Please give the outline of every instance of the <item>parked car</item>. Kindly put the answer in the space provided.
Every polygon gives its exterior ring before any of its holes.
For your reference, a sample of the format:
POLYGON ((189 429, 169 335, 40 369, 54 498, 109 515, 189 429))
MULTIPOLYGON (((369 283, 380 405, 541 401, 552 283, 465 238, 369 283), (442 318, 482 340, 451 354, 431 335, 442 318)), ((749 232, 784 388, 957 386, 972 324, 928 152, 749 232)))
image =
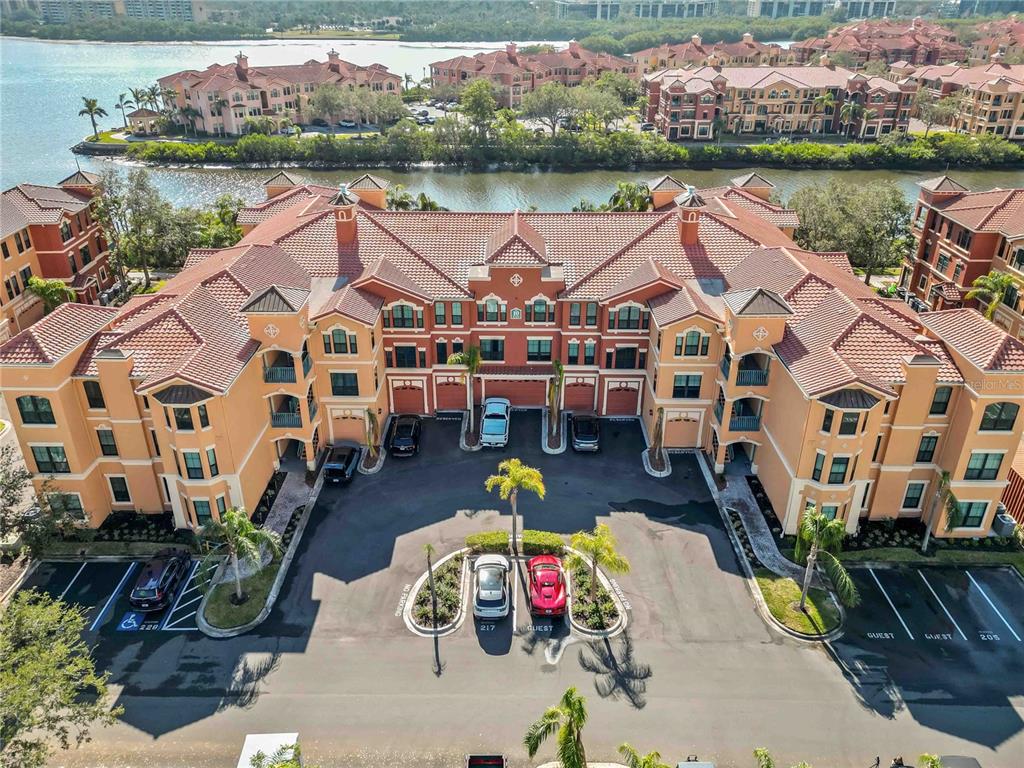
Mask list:
POLYGON ((575 451, 597 452, 600 447, 600 423, 596 414, 574 414, 571 420, 571 432, 572 446, 575 451))
POLYGON ((560 559, 553 555, 538 555, 529 560, 527 565, 531 613, 540 616, 559 616, 565 614, 567 601, 566 578, 560 559))
POLYGON ((419 416, 411 415, 399 415, 395 421, 391 439, 391 455, 396 456, 411 456, 418 453, 421 433, 421 420, 419 416))
POLYGON ((474 564, 474 587, 473 608, 474 616, 483 619, 501 619, 508 615, 510 608, 510 597, 509 578, 510 566, 507 557, 495 554, 488 554, 479 556, 474 564))
POLYGON ((319 117, 311 119, 311 125, 321 127, 326 127, 330 124, 324 119, 319 117))
POLYGON ((338 122, 338 126, 344 128, 355 128, 357 124, 353 121, 349 120, 342 120, 338 122))
POLYGON ((645 122, 640 125, 640 132, 650 132, 655 131, 656 127, 653 123, 645 122))
POLYGON ((418 113, 420 117, 425 117, 429 116, 429 111, 425 109, 421 109, 418 113))
POLYGON ((480 433, 480 441, 483 446, 490 447, 504 447, 508 443, 511 406, 510 401, 504 398, 488 398, 484 401, 480 433))
POLYGON ((144 565, 129 596, 129 602, 132 608, 145 612, 161 610, 169 605, 182 581, 187 575, 191 561, 191 556, 186 550, 166 549, 160 551, 144 565))
POLYGON ((352 446, 338 446, 332 447, 324 468, 325 481, 334 484, 348 484, 352 479, 358 466, 361 455, 361 448, 352 446))

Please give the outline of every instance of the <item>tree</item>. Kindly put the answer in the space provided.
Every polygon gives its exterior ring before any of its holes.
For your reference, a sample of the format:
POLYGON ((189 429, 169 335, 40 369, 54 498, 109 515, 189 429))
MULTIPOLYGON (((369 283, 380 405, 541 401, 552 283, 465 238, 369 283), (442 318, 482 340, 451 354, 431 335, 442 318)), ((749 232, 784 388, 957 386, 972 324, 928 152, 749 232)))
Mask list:
POLYGON ((821 126, 819 132, 824 134, 828 116, 832 115, 830 110, 834 109, 835 99, 834 94, 830 91, 825 91, 813 99, 813 107, 815 114, 820 109, 822 116, 821 126))
POLYGON ((884 77, 889 72, 889 67, 886 61, 881 59, 875 59, 867 62, 861 72, 866 76, 884 77))
POLYGON ((406 211, 413 210, 415 206, 415 197, 408 191, 404 185, 396 184, 388 189, 386 195, 386 205, 389 210, 397 210, 406 211))
POLYGON ((590 604, 596 604, 598 583, 597 572, 599 567, 608 572, 618 574, 628 573, 631 567, 629 561, 616 550, 617 542, 607 523, 598 523, 592 532, 580 531, 572 535, 570 540, 571 548, 576 551, 569 554, 566 559, 567 567, 571 570, 582 568, 590 568, 590 604))
POLYGON ((291 745, 280 746, 271 756, 259 751, 250 759, 250 768, 301 768, 305 765, 301 759, 301 751, 298 743, 291 745))
POLYGON ((840 122, 843 127, 844 134, 848 136, 853 126, 861 117, 864 113, 865 109, 861 104, 853 101, 847 101, 842 104, 839 112, 840 122))
POLYGON ((309 108, 313 115, 324 119, 333 124, 334 120, 343 114, 350 105, 351 101, 343 91, 332 85, 325 84, 318 86, 309 99, 309 108))
POLYGON ((133 103, 136 108, 140 108, 145 107, 148 103, 148 89, 144 87, 142 88, 129 88, 129 92, 133 103))
POLYGON ((21 533, 25 520, 22 508, 25 495, 30 486, 33 475, 27 468, 12 443, 0 445, 0 541, 5 541, 21 533))
POLYGON ((0 618, 0 736, 0 763, 32 768, 45 765, 51 752, 45 737, 53 738, 62 749, 88 741, 92 725, 111 725, 123 711, 122 707, 110 708, 107 673, 97 674, 90 649, 81 637, 86 625, 85 610, 33 590, 17 592, 0 618))
POLYGON ((548 708, 541 717, 529 727, 524 738, 524 743, 532 760, 541 745, 549 736, 556 735, 558 764, 563 768, 587 768, 586 757, 581 733, 587 721, 586 698, 578 694, 576 687, 570 687, 565 691, 558 705, 548 708))
POLYGON ((376 460, 380 438, 379 437, 379 421, 376 414, 371 410, 367 408, 366 415, 366 435, 368 452, 371 458, 376 460))
POLYGON ((126 115, 126 109, 134 106, 134 102, 128 98, 128 93, 121 93, 115 106, 122 113, 123 123, 125 128, 128 128, 128 125, 126 115))
POLYGON ((374 95, 372 101, 373 113, 380 132, 384 133, 384 126, 398 121, 409 114, 400 96, 394 93, 381 93, 374 95))
POLYGON ((215 200, 212 209, 198 212, 198 236, 193 247, 212 248, 224 248, 234 245, 241 239, 242 233, 237 223, 238 212, 245 206, 245 202, 242 198, 229 194, 222 194, 215 200))
POLYGON ((1018 278, 1008 273, 997 270, 992 270, 988 273, 980 276, 973 281, 971 290, 965 295, 968 300, 980 300, 986 304, 984 314, 987 319, 992 320, 998 308, 1005 298, 1024 283, 1018 278))
POLYGON ((521 104, 521 112, 523 117, 536 120, 550 129, 552 136, 556 134, 559 121, 569 117, 573 109, 574 103, 574 97, 568 88, 560 83, 552 81, 544 84, 539 88, 524 95, 521 104))
POLYGON ((587 85, 591 86, 596 89, 610 93, 616 96, 622 104, 628 107, 635 107, 637 101, 641 95, 640 86, 636 80, 623 73, 608 70, 604 72, 597 78, 588 78, 587 85))
POLYGON ((469 433, 474 433, 474 404, 473 389, 475 377, 479 371, 482 361, 480 348, 476 346, 468 346, 461 352, 450 354, 447 360, 447 365, 462 365, 466 367, 467 410, 469 411, 469 433))
POLYGON ((191 106, 186 106, 178 112, 183 121, 183 125, 186 130, 191 127, 193 134, 197 133, 195 122, 196 119, 202 116, 201 112, 191 106))
POLYGON ((94 98, 82 97, 83 107, 78 114, 80 116, 88 116, 91 121, 93 132, 93 141, 99 140, 99 133, 96 121, 97 116, 101 118, 107 116, 107 112, 98 104, 98 100, 94 98))
MULTIPOLYGON (((257 527, 242 508, 233 507, 226 510, 219 520, 211 519, 199 532, 200 537, 225 549, 234 571, 235 591, 233 601, 237 606, 249 599, 242 589, 240 564, 244 562, 259 570, 261 566, 262 552, 266 548, 276 557, 280 552, 280 536, 275 532, 257 527)), ((217 557, 216 549, 209 557, 217 557)))
POLYGON ((930 507, 929 516, 925 526, 925 531, 920 552, 927 553, 933 529, 939 517, 940 510, 945 509, 947 513, 947 530, 958 526, 962 520, 962 512, 957 498, 951 488, 951 474, 947 471, 942 471, 939 476, 935 491, 930 507))
POLYGON ((541 472, 535 468, 524 465, 518 457, 501 461, 498 466, 498 473, 488 477, 485 482, 485 489, 490 492, 497 488, 501 499, 510 501, 512 520, 512 550, 517 553, 517 507, 518 495, 520 491, 528 491, 537 495, 541 501, 545 498, 546 490, 541 472))
POLYGON ((799 607, 801 611, 806 611, 806 601, 816 563, 820 558, 835 588, 840 602, 849 607, 855 607, 859 602, 859 593, 849 574, 835 555, 840 551, 845 533, 845 523, 841 520, 828 518, 817 510, 813 505, 806 509, 800 522, 795 552, 795 556, 798 561, 806 559, 806 564, 799 607))
POLYGON ((875 109, 868 108, 863 110, 861 114, 861 125, 859 133, 859 139, 863 140, 867 125, 871 121, 877 119, 879 112, 875 109))
POLYGON ((600 127, 607 132, 613 123, 628 114, 628 109, 615 93, 585 86, 572 89, 570 93, 572 97, 571 108, 572 113, 586 117, 588 122, 594 127, 600 127))
POLYGON ((627 768, 671 768, 663 762, 660 753, 656 751, 652 751, 642 756, 633 746, 628 743, 624 743, 619 746, 618 751, 623 758, 627 768))
POLYGON ((459 98, 460 109, 476 132, 478 141, 486 140, 487 133, 495 117, 497 105, 493 87, 489 80, 483 79, 476 79, 463 89, 459 98))
POLYGON ((943 768, 942 761, 938 755, 930 754, 925 753, 919 756, 918 763, 921 768, 943 768))
POLYGON ((646 183, 618 182, 616 190, 609 199, 608 204, 604 210, 620 212, 637 212, 648 211, 653 208, 652 196, 646 183))
POLYGON ((47 314, 61 304, 74 301, 76 297, 75 291, 67 284, 58 278, 48 279, 32 276, 29 280, 27 287, 29 291, 42 299, 47 314))
POLYGON ((432 544, 426 543, 423 547, 427 562, 428 584, 431 597, 432 613, 432 620, 435 630, 437 626, 437 603, 432 558, 436 551, 432 544))
POLYGON ((552 361, 552 377, 549 383, 549 434, 553 436, 559 433, 560 423, 560 410, 561 394, 564 383, 564 367, 558 359, 552 361))
POLYGON ((949 126, 959 111, 962 100, 960 95, 952 95, 937 99, 932 94, 928 88, 921 88, 915 95, 913 104, 917 117, 925 124, 926 130, 924 135, 925 139, 934 125, 949 126))

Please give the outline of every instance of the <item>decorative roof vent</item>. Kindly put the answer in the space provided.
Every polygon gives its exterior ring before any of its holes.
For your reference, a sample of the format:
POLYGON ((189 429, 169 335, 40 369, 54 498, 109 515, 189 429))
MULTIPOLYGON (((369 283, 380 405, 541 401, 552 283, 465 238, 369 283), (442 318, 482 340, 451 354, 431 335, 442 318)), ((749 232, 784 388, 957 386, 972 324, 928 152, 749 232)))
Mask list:
POLYGON ((706 202, 700 195, 695 187, 691 185, 685 185, 684 192, 677 196, 675 201, 680 208, 705 208, 706 202))
POLYGON ((333 206, 349 206, 358 204, 358 198, 349 191, 349 187, 347 183, 341 183, 337 194, 331 199, 330 204, 333 206))

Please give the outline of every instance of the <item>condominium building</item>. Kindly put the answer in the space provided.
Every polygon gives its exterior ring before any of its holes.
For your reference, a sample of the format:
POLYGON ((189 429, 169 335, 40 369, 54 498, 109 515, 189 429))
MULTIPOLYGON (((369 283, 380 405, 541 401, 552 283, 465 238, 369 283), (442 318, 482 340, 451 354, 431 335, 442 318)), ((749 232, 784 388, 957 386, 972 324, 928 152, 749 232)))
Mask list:
POLYGON ((400 94, 403 79, 380 64, 361 66, 342 60, 336 51, 330 50, 326 62, 310 60, 301 64, 250 67, 247 56, 240 52, 232 65, 213 64, 203 70, 184 70, 158 79, 161 89, 173 91, 173 119, 179 124, 193 124, 198 131, 216 135, 238 135, 244 133, 246 118, 268 117, 278 120, 286 119, 296 123, 307 123, 313 118, 308 103, 317 89, 324 86, 350 90, 365 88, 375 92, 400 94))
POLYGON ((842 13, 847 19, 859 19, 882 18, 894 16, 896 9, 896 0, 837 0, 834 4, 834 10, 842 13))
POLYGON ((720 42, 706 45, 699 35, 693 35, 688 43, 666 44, 634 52, 631 57, 645 73, 659 70, 703 66, 715 61, 722 66, 777 66, 781 64, 791 63, 793 56, 789 51, 774 43, 765 44, 756 41, 750 33, 745 33, 740 41, 733 43, 720 42))
POLYGON ((830 65, 826 55, 821 66, 757 67, 731 67, 709 66, 692 69, 673 69, 651 72, 643 77, 643 89, 648 98, 646 118, 669 140, 684 139, 713 140, 721 129, 734 134, 831 133, 842 131, 866 138, 907 130, 914 88, 879 77, 870 77, 830 65), (847 126, 839 121, 842 103, 853 100, 866 108, 863 114, 847 126))
POLYGON ((555 0, 557 18, 610 20, 625 16, 632 16, 640 18, 692 18, 714 16, 717 11, 717 0, 555 0))
POLYGON ((832 29, 824 38, 812 38, 792 44, 791 48, 798 62, 813 62, 824 53, 847 65, 858 68, 871 61, 893 62, 902 61, 920 65, 967 61, 969 50, 957 41, 956 33, 943 26, 929 22, 917 17, 910 21, 882 19, 857 21, 832 29))
POLYGON ((76 301, 88 304, 97 302, 100 292, 114 284, 114 278, 107 266, 107 246, 100 226, 90 211, 97 179, 94 175, 79 171, 60 182, 56 187, 23 183, 0 194, 0 283, 0 341, 30 327, 44 315, 43 301, 28 289, 29 278, 60 279, 75 291, 76 301))
POLYGON ((397 413, 429 414, 467 408, 467 370, 447 363, 450 353, 476 346, 484 359, 470 387, 474 401, 507 396, 516 407, 544 408, 555 359, 564 364, 563 408, 640 420, 649 435, 657 428, 669 447, 702 451, 716 471, 758 473, 787 533, 811 503, 854 530, 860 520, 927 515, 940 473, 948 471, 965 516, 958 528, 936 525, 939 536, 984 536, 989 530, 1024 423, 1019 413, 1024 346, 969 308, 918 315, 901 302, 880 298, 854 274, 844 254, 802 251, 789 236, 796 215, 768 202, 773 185, 755 173, 704 194, 668 175, 650 183, 654 211, 632 213, 430 212, 384 210, 387 183, 367 174, 339 190, 303 184, 281 172, 267 182, 268 200, 239 214, 245 235, 236 247, 190 253, 183 271, 155 294, 136 297, 120 309, 66 304, 0 348, 1 390, 35 481, 99 523, 113 510, 171 511, 179 528, 195 528, 232 505, 253 509, 277 467, 306 471, 330 442, 365 441, 368 429, 397 413))
POLYGON ((820 16, 826 13, 833 13, 835 5, 834 0, 749 0, 747 6, 747 16, 763 18, 779 18, 813 16, 820 16))
POLYGON ((476 79, 487 79, 493 84, 499 106, 513 108, 519 106, 523 95, 536 89, 549 82, 557 82, 570 87, 578 86, 589 77, 596 77, 607 71, 622 73, 632 77, 638 76, 639 68, 635 61, 603 53, 591 52, 572 40, 565 50, 527 54, 519 51, 516 43, 508 43, 504 50, 476 54, 472 57, 460 56, 431 64, 431 76, 434 86, 444 85, 461 87, 476 79))
MULTIPOLYGON (((1024 281, 1024 188, 972 192, 947 175, 922 182, 913 217, 912 229, 915 239, 915 247, 905 260, 899 283, 908 293, 935 310, 979 304, 965 299, 975 279, 992 271, 1006 272, 1024 281)), ((995 324, 1014 336, 1024 338, 1022 291, 1012 288, 1003 298, 993 317, 995 324)))
POLYGON ((196 0, 33 0, 32 5, 40 14, 45 23, 65 23, 100 18, 125 17, 129 18, 168 21, 190 21, 201 20, 201 14, 196 11, 196 0))
POLYGON ((1020 21, 1017 15, 979 24, 973 31, 978 36, 970 43, 970 63, 975 64, 983 64, 989 62, 992 56, 998 54, 1004 61, 1009 59, 1019 61, 1024 53, 1024 22, 1020 21))

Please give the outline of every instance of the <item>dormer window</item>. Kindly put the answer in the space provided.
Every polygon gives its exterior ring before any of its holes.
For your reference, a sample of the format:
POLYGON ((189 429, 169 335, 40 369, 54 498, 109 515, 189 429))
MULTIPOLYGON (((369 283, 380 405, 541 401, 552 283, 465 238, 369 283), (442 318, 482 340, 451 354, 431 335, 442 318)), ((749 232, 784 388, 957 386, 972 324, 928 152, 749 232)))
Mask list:
POLYGON ((691 330, 683 334, 676 336, 675 347, 675 356, 707 356, 709 351, 710 336, 697 330, 691 330))
POLYGON ((357 354, 357 336, 343 328, 332 328, 328 333, 323 334, 324 349, 326 354, 357 354))

